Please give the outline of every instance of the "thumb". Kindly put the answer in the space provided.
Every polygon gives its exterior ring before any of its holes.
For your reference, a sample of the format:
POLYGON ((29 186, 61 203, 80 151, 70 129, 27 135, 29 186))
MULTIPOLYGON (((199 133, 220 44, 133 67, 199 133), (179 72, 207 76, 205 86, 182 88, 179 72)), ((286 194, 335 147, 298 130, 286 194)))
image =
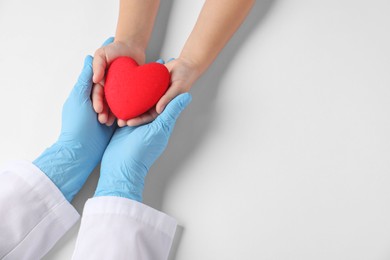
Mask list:
POLYGON ((188 106, 192 99, 191 95, 188 93, 183 93, 174 98, 166 107, 164 111, 157 117, 156 121, 160 121, 162 124, 169 125, 169 126, 175 124, 175 123, 177 119, 180 115, 183 110, 188 106))
POLYGON ((88 96, 89 96, 91 92, 92 82, 93 71, 92 68, 92 63, 93 59, 91 55, 87 55, 84 61, 84 65, 81 73, 78 79, 76 84, 75 89, 78 89, 79 92, 88 96))
POLYGON ((78 82, 76 83, 80 84, 87 85, 92 83, 92 77, 93 73, 92 68, 92 63, 93 59, 92 56, 88 55, 87 55, 84 61, 84 65, 81 73, 78 79, 78 82))

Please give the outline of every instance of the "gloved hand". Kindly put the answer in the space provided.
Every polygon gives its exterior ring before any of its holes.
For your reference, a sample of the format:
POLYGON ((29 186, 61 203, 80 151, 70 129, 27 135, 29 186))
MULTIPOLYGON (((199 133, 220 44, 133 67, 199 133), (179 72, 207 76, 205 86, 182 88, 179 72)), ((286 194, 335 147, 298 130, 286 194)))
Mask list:
MULTIPOLYGON (((113 126, 109 127, 98 122, 97 115, 94 111, 90 97, 91 93, 93 72, 92 67, 93 58, 90 56, 86 56, 83 69, 79 78, 63 107, 62 116, 62 127, 60 135, 57 141, 49 148, 44 151, 33 163, 45 173, 61 191, 69 202, 71 201, 81 188, 90 174, 100 161, 112 135, 115 129, 113 126)), ((113 41, 113 38, 109 38, 103 45, 107 45, 113 41)))
POLYGON ((150 167, 165 149, 177 119, 181 113, 191 101, 191 94, 185 93, 178 96, 169 103, 164 111, 151 123, 135 127, 125 127, 116 129, 116 130, 103 156, 100 177, 96 191, 94 196, 117 196, 127 198, 141 202, 144 185, 144 180, 150 167))

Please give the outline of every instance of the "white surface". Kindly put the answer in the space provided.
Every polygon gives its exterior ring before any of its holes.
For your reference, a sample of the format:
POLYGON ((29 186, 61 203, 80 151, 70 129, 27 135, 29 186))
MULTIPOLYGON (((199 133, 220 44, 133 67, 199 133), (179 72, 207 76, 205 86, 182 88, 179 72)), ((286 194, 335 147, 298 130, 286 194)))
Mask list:
MULTIPOLYGON (((180 226, 170 259, 219 259, 363 259, 377 260, 390 258, 390 38, 390 1, 320 1, 288 0, 258 1, 249 18, 208 72, 192 89, 193 102, 179 121, 167 151, 152 169, 147 179, 144 202, 177 218, 180 226)), ((84 56, 93 52, 106 37, 114 34, 118 6, 116 1, 46 1, 21 1, 2 0, 0 4, 1 82, 0 108, 2 117, 0 163, 16 158, 33 159, 47 146, 54 142, 59 132, 61 107, 81 68, 84 56)), ((148 60, 177 56, 195 21, 202 1, 164 1, 148 56, 148 60)), ((44 259, 70 259, 78 229, 76 225, 44 259)), ((74 203, 80 212, 87 197, 92 196, 98 177, 96 170, 74 203)))

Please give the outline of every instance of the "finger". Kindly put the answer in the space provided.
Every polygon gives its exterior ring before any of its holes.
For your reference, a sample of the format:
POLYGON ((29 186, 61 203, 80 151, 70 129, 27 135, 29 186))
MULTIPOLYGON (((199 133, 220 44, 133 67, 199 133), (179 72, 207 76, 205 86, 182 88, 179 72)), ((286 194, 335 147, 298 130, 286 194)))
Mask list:
POLYGON ((163 96, 161 97, 156 106, 156 109, 157 113, 161 114, 169 102, 172 100, 181 93, 179 89, 174 86, 171 86, 163 96))
POLYGON ((108 119, 108 111, 104 109, 101 113, 98 114, 98 121, 102 124, 106 124, 108 119))
POLYGON ((165 110, 157 117, 156 121, 159 121, 170 126, 174 125, 174 124, 182 111, 186 108, 191 101, 192 99, 191 95, 189 93, 185 93, 180 95, 175 98, 167 105, 165 110))
POLYGON ((170 73, 171 73, 172 70, 175 64, 175 62, 171 62, 175 60, 173 59, 172 61, 172 59, 168 62, 167 62, 164 64, 166 68, 167 68, 170 73))
POLYGON ((110 38, 106 39, 102 45, 102 47, 107 45, 113 42, 114 41, 114 37, 108 37, 110 38))
MULTIPOLYGON (((101 47, 100 50, 99 48, 95 53, 95 57, 93 60, 93 71, 94 73, 93 78, 93 82, 96 83, 97 83, 102 80, 104 75, 104 71, 106 66, 105 56, 104 52, 101 47)), ((102 45, 102 47, 106 46, 114 41, 114 37, 109 37, 102 45)))
POLYGON ((95 54, 93 60, 93 82, 96 83, 100 82, 103 79, 105 70, 107 65, 106 56, 104 50, 101 48, 95 52, 95 54))
POLYGON ((106 125, 108 126, 112 126, 115 121, 115 119, 116 119, 114 114, 110 111, 109 114, 108 119, 106 125))
POLYGON ((88 55, 85 59, 82 71, 80 74, 76 84, 75 85, 72 91, 73 95, 74 93, 80 96, 85 101, 90 99, 91 90, 92 84, 92 57, 88 55))
POLYGON ((165 64, 165 61, 164 60, 160 58, 161 59, 156 60, 156 63, 165 64))
POLYGON ((98 119, 101 124, 106 124, 108 120, 109 109, 107 104, 104 98, 103 100, 103 108, 102 112, 98 114, 98 119))
POLYGON ((130 126, 137 126, 149 123, 153 121, 158 115, 158 114, 155 109, 156 108, 152 108, 152 109, 141 115, 135 118, 133 118, 127 121, 127 125, 130 126))
POLYGON ((93 76, 92 63, 93 59, 92 56, 88 55, 87 55, 84 61, 84 63, 82 71, 78 79, 78 84, 83 85, 90 85, 92 82, 92 74, 93 76))
POLYGON ((94 84, 94 86, 92 89, 92 99, 93 107, 96 113, 102 113, 103 109, 104 101, 104 89, 102 85, 98 83, 96 84, 94 84))
POLYGON ((119 127, 123 127, 126 126, 126 121, 121 119, 119 119, 118 118, 117 123, 119 127))

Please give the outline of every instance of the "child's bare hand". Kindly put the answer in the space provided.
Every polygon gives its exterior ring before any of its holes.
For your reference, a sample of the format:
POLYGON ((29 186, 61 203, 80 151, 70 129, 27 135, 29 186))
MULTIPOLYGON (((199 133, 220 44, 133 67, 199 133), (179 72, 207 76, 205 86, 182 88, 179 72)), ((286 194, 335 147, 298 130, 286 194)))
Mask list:
MULTIPOLYGON (((132 58, 140 65, 144 64, 145 60, 145 53, 142 49, 130 44, 123 43, 123 42, 116 41, 98 49, 95 53, 93 61, 93 82, 95 83, 92 90, 92 99, 93 107, 96 113, 98 113, 98 118, 99 122, 103 124, 112 125, 115 120, 115 116, 111 113, 105 100, 104 93, 104 82, 105 74, 106 70, 112 61, 117 58, 121 56, 127 56, 132 58)), ((124 120, 118 120, 119 122, 124 120)))
POLYGON ((148 123, 154 120, 164 109, 169 102, 177 96, 181 94, 189 91, 193 84, 198 78, 200 74, 195 64, 182 58, 178 58, 178 59, 170 61, 165 65, 169 71, 171 75, 171 83, 169 88, 165 94, 161 98, 158 102, 155 107, 150 110, 142 115, 132 119, 128 120, 127 123, 123 121, 117 123, 119 126, 123 126, 127 124, 129 126, 135 126, 148 123))

